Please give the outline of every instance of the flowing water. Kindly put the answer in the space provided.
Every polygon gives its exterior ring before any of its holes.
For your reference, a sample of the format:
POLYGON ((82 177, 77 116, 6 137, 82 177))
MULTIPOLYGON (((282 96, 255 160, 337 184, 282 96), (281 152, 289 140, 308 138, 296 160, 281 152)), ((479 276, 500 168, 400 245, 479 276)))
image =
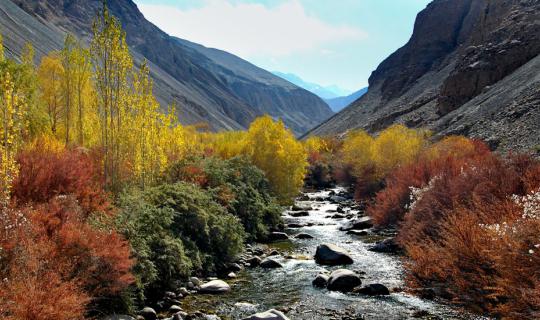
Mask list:
POLYGON ((292 217, 285 211, 284 216, 285 223, 314 224, 297 229, 287 229, 286 232, 291 236, 291 240, 270 245, 281 251, 283 256, 275 258, 285 266, 279 269, 268 269, 256 268, 243 270, 234 281, 228 280, 232 287, 231 292, 223 295, 193 295, 184 300, 184 307, 214 313, 225 319, 241 319, 254 313, 274 308, 284 310, 291 319, 363 319, 398 319, 419 318, 426 319, 480 319, 451 308, 443 304, 425 300, 403 293, 393 293, 389 296, 372 297, 334 292, 315 288, 311 284, 316 275, 323 270, 331 271, 340 267, 319 266, 314 262, 313 257, 317 245, 324 242, 335 244, 349 251, 354 260, 354 264, 345 267, 363 273, 363 284, 380 283, 391 289, 403 286, 403 271, 399 257, 386 254, 367 251, 376 237, 358 237, 339 230, 340 225, 347 220, 330 218, 337 205, 320 199, 327 199, 330 190, 307 193, 310 201, 296 201, 299 206, 309 206, 313 208, 306 217, 292 217), (307 233, 315 238, 304 240, 295 239, 294 234, 307 233), (292 255, 295 259, 285 259, 286 255, 292 255))

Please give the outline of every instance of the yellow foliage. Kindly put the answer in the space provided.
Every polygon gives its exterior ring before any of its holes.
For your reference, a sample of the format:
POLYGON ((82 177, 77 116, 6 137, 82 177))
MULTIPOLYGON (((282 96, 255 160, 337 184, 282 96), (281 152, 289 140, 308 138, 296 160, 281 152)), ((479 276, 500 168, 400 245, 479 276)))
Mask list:
POLYGON ((384 178, 391 171, 400 166, 414 161, 427 143, 426 139, 427 133, 423 131, 409 129, 402 125, 394 125, 382 131, 375 139, 363 130, 359 130, 349 133, 343 144, 342 151, 343 159, 344 163, 350 165, 355 176, 364 178, 367 180, 375 180, 384 178))
POLYGON ((282 121, 275 121, 269 116, 264 116, 257 119, 251 124, 247 133, 245 145, 246 154, 251 158, 252 162, 264 172, 269 181, 272 188, 278 199, 283 205, 291 202, 294 196, 298 194, 303 185, 303 180, 307 171, 308 164, 307 159, 307 154, 302 144, 298 142, 290 130, 286 129, 282 121))
POLYGON ((390 127, 381 132, 379 136, 375 140, 372 153, 375 164, 377 177, 382 178, 391 171, 399 166, 412 162, 426 145, 426 132, 417 130, 409 129, 407 127, 398 124, 390 127))
POLYGON ((327 152, 329 151, 329 147, 327 143, 323 138, 316 136, 311 136, 303 142, 304 147, 308 153, 309 154, 315 152, 327 152))
POLYGON ((18 166, 15 159, 18 151, 22 145, 24 135, 27 127, 26 114, 26 108, 24 101, 21 97, 21 93, 16 90, 9 71, 0 75, 0 165, 0 204, 4 204, 8 201, 12 183, 18 173, 18 166))

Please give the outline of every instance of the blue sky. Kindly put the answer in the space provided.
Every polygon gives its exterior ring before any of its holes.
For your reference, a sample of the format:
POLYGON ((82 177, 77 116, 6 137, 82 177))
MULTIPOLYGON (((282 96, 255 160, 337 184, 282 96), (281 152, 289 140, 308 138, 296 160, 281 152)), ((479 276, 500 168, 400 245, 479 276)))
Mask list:
POLYGON ((415 17, 432 0, 134 0, 147 18, 169 34, 211 47, 226 50, 270 71, 278 71, 295 74, 307 81, 326 86, 333 85, 352 91, 366 86, 370 74, 383 59, 406 43, 412 33, 415 17))

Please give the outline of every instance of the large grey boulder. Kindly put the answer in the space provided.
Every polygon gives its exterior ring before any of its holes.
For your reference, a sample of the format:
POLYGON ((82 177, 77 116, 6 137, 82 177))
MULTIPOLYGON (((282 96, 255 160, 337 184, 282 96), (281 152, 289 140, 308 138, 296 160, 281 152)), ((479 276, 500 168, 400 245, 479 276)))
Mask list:
POLYGON ((361 280, 358 274, 350 270, 344 269, 339 269, 332 272, 328 280, 327 289, 331 291, 349 292, 362 284, 361 280))
POLYGON ((243 319, 246 320, 289 320, 289 318, 287 317, 281 312, 277 310, 273 309, 264 312, 258 313, 243 319))
POLYGON ((325 243, 318 246, 316 250, 315 256, 315 260, 318 264, 327 265, 344 265, 353 263, 353 259, 346 250, 339 247, 335 245, 325 243))
POLYGON ((225 281, 219 280, 213 280, 208 282, 201 285, 199 291, 199 292, 204 293, 214 294, 223 293, 227 292, 231 290, 230 286, 225 281))

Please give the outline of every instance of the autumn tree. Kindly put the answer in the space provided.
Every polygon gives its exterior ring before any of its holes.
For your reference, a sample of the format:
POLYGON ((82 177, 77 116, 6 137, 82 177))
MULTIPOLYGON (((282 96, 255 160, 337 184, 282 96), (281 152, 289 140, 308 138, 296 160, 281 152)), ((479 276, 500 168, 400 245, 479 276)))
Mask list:
POLYGON ((306 151, 300 142, 298 142, 290 130, 286 128, 282 121, 274 121, 270 116, 266 115, 257 119, 251 124, 247 133, 245 152, 251 158, 252 162, 264 172, 270 183, 273 191, 282 204, 290 203, 303 186, 303 181, 308 167, 306 151))
POLYGON ((63 90, 64 69, 60 58, 58 52, 52 52, 48 55, 43 57, 40 65, 38 69, 38 78, 40 86, 41 98, 46 107, 51 130, 53 135, 57 135, 61 119, 66 111, 63 105, 65 101, 62 96, 63 90))
POLYGON ((121 134, 124 123, 124 118, 128 105, 128 99, 130 92, 130 87, 128 79, 133 64, 125 38, 125 33, 122 29, 119 21, 109 13, 108 7, 104 6, 100 14, 93 22, 93 37, 90 48, 93 68, 101 134, 100 144, 103 150, 105 179, 108 188, 114 191, 118 191, 120 184, 120 172, 123 154, 125 151, 122 146, 121 134))
MULTIPOLYGON (((12 68, 12 64, 3 57, 3 49, 0 56, 0 112, 1 116, 0 120, 0 204, 6 204, 9 199, 10 191, 12 183, 18 172, 18 166, 16 162, 16 156, 18 151, 22 145, 24 136, 27 129, 26 107, 23 87, 17 86, 16 79, 13 78, 12 68)), ((3 45, 0 37, 0 47, 3 48, 3 45)))

